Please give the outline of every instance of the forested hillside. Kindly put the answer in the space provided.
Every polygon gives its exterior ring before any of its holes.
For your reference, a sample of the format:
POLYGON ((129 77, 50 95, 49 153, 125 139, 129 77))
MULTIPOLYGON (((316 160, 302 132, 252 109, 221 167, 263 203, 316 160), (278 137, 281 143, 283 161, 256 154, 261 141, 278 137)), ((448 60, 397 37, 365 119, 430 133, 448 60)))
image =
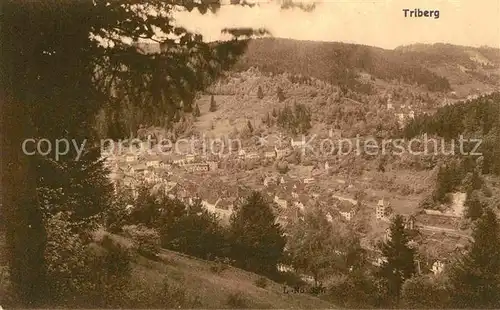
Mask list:
POLYGON ((264 39, 254 40, 250 43, 247 51, 235 68, 242 70, 255 66, 265 72, 280 73, 285 72, 313 77, 336 84, 353 80, 349 76, 350 71, 361 70, 370 73, 373 77, 390 81, 394 79, 409 84, 417 84, 426 88, 431 91, 442 91, 449 90, 450 86, 447 80, 433 73, 415 61, 409 61, 408 57, 404 57, 399 53, 370 46, 332 42, 313 42, 266 38, 264 39))
POLYGON ((493 93, 493 94, 481 97, 472 101, 466 101, 440 108, 434 115, 422 115, 416 118, 405 127, 404 133, 407 138, 411 138, 424 133, 435 135, 448 139, 454 139, 458 141, 460 134, 467 139, 471 138, 483 140, 477 152, 482 153, 484 157, 483 165, 482 169, 485 174, 491 173, 496 174, 500 174, 500 93, 493 93))

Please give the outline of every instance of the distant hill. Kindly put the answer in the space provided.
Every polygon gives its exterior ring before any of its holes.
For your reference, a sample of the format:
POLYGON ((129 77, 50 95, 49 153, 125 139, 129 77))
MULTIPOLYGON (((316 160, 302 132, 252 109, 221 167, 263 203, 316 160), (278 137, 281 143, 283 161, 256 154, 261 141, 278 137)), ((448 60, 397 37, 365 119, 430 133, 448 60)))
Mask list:
POLYGON ((364 45, 330 42, 299 41, 289 39, 263 38, 251 41, 245 54, 235 67, 236 70, 245 70, 253 66, 258 67, 261 71, 276 73, 288 73, 312 77, 336 84, 341 84, 349 81, 351 72, 365 72, 376 78, 388 81, 395 81, 422 86, 431 91, 448 91, 453 88, 452 82, 447 79, 450 73, 444 72, 440 75, 440 69, 447 66, 458 70, 462 68, 461 73, 482 83, 494 84, 499 81, 500 75, 491 75, 487 70, 496 70, 500 64, 500 50, 491 48, 473 48, 442 44, 427 45, 421 44, 399 47, 393 50, 389 50, 364 45))
POLYGON ((469 69, 475 69, 480 67, 491 68, 498 68, 500 65, 500 49, 485 47, 478 48, 440 43, 434 44, 416 44, 397 47, 394 51, 403 57, 409 60, 417 60, 421 61, 426 65, 434 66, 446 63, 452 63, 463 66, 469 69))
POLYGON ((409 62, 418 62, 433 72, 447 79, 455 90, 463 95, 472 94, 477 94, 486 91, 496 90, 500 84, 500 49, 485 47, 478 48, 438 43, 440 44, 417 44, 399 47, 394 50, 399 56, 405 59, 409 62))
POLYGON ((349 73, 356 71, 364 71, 379 79, 388 80, 397 80, 410 84, 417 84, 423 86, 432 91, 445 91, 451 89, 448 81, 415 62, 409 62, 394 51, 362 45, 333 42, 323 42, 301 41, 286 39, 265 38, 254 40, 250 43, 245 54, 236 66, 237 70, 245 70, 252 66, 257 67, 265 72, 298 74, 312 77, 336 84, 349 81, 349 73))
MULTIPOLYGON (((429 111, 441 105, 499 90, 500 82, 500 50, 486 47, 476 48, 444 44, 415 44, 390 50, 363 45, 332 42, 303 41, 274 38, 261 38, 250 41, 245 52, 232 68, 214 82, 203 92, 197 94, 195 101, 201 109, 201 115, 198 119, 204 132, 211 131, 228 133, 236 124, 246 126, 249 119, 261 118, 282 104, 292 104, 297 101, 313 106, 313 112, 321 117, 314 120, 320 123, 335 123, 330 116, 337 103, 344 107, 342 97, 348 97, 350 102, 369 103, 376 115, 381 108, 386 108, 389 97, 395 107, 405 107, 416 112, 429 111), (221 107, 216 113, 207 113, 206 98, 200 101, 201 95, 214 94, 221 107), (278 85, 286 94, 287 99, 281 103, 275 98, 278 85), (259 86, 266 97, 259 101, 256 96, 259 86)), ((101 137, 125 137, 137 131, 137 124, 165 127, 166 111, 161 110, 148 113, 123 107, 118 113, 109 108, 97 117, 96 126, 101 137)), ((348 125, 353 128, 358 119, 348 125)), ((337 118, 347 120, 340 113, 337 118)), ((359 112, 361 119, 365 113, 359 112)), ((180 117, 181 111, 174 116, 180 117)))

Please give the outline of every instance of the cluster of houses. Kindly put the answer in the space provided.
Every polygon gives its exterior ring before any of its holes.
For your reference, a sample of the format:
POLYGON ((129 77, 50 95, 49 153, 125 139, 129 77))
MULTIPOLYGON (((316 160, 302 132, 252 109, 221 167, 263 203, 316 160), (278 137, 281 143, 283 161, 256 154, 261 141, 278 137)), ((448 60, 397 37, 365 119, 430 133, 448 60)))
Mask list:
POLYGON ((388 111, 393 111, 395 116, 397 117, 398 122, 400 126, 403 126, 405 123, 407 121, 415 118, 415 112, 412 108, 411 106, 403 104, 394 105, 391 100, 390 96, 387 101, 386 107, 388 111))
MULTIPOLYGON (((314 183, 314 178, 306 178, 302 180, 296 179, 292 179, 286 176, 272 175, 264 177, 263 183, 270 198, 281 210, 292 209, 298 211, 304 211, 308 206, 312 206, 318 204, 325 207, 328 212, 337 212, 345 221, 350 221, 356 218, 359 210, 359 202, 355 199, 340 196, 330 192, 319 193, 320 191, 310 190, 314 183)), ((390 204, 381 198, 375 207, 375 219, 380 221, 389 222, 393 214, 390 204)), ((406 229, 414 229, 416 220, 414 216, 404 216, 406 229)), ((327 217, 331 222, 333 219, 333 214, 327 212, 327 217)), ((288 216, 283 216, 282 221, 286 222, 288 216)), ((290 212, 286 214, 295 214, 290 212)))
MULTIPOLYGON (((144 183, 149 184, 152 190, 165 192, 169 197, 181 199, 187 203, 193 203, 198 196, 202 204, 208 211, 218 214, 223 223, 228 223, 235 205, 240 203, 239 199, 245 195, 234 194, 221 195, 219 190, 212 190, 212 194, 203 194, 197 195, 198 189, 196 184, 192 184, 191 188, 187 185, 172 181, 173 167, 182 168, 189 172, 201 172, 217 170, 219 166, 219 160, 215 158, 209 158, 189 154, 182 156, 170 157, 151 156, 148 158, 130 154, 120 158, 108 158, 112 172, 110 176, 116 189, 122 185, 130 189, 137 198, 139 186, 144 183)), ((263 184, 269 197, 279 208, 277 222, 284 225, 294 220, 310 205, 318 202, 330 207, 327 213, 327 220, 332 221, 336 214, 348 222, 356 218, 359 208, 357 201, 353 199, 337 196, 330 193, 321 194, 317 191, 310 190, 316 181, 313 177, 294 179, 286 175, 275 174, 267 176, 263 179, 263 184)), ((375 219, 388 222, 392 215, 390 205, 382 199, 375 206, 375 219)), ((265 158, 278 158, 290 153, 290 148, 280 150, 273 146, 273 151, 265 151, 263 154, 265 158)), ((258 158, 258 152, 238 152, 238 158, 249 159, 258 158)), ((440 261, 435 261, 431 271, 437 274, 443 271, 444 263, 440 261)), ((413 229, 415 224, 415 217, 405 217, 405 224, 408 229, 413 229)), ((291 140, 291 147, 301 147, 303 142, 291 140)), ((385 238, 390 238, 389 231, 386 232, 385 238)), ((324 169, 328 169, 327 163, 324 169)))

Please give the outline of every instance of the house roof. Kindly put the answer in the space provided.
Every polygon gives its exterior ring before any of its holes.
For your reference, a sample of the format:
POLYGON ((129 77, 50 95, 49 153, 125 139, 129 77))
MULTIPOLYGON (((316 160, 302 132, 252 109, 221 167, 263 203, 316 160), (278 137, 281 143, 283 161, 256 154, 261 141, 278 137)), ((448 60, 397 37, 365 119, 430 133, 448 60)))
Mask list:
POLYGON ((354 205, 347 201, 339 201, 337 205, 337 208, 342 212, 351 212, 349 211, 354 210, 354 205))
POLYGON ((145 163, 141 163, 139 164, 131 166, 135 169, 133 170, 146 170, 148 168, 145 163))
POLYGON ((307 195, 302 193, 298 195, 298 201, 305 205, 312 199, 307 195))
POLYGON ((301 191, 305 189, 306 187, 306 185, 302 182, 294 182, 293 185, 294 189, 298 191, 301 191))

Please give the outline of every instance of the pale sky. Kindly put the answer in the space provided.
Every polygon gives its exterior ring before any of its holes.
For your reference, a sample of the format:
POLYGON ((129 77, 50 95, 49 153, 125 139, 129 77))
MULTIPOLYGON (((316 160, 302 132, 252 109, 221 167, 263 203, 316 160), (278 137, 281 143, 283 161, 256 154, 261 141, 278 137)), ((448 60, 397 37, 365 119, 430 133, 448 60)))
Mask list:
POLYGON ((390 49, 402 45, 417 43, 450 43, 459 45, 478 46, 485 45, 500 48, 500 0, 412 0, 376 0, 372 1, 324 0, 318 3, 314 11, 309 13, 296 9, 282 11, 277 3, 262 3, 253 8, 230 5, 225 5, 215 14, 209 13, 202 15, 197 12, 181 12, 176 14, 176 21, 190 30, 200 33, 209 41, 221 39, 220 30, 226 27, 241 27, 266 28, 276 37, 304 40, 325 41, 338 41, 376 46, 390 49), (425 10, 440 10, 439 18, 427 17, 418 18, 404 17, 403 9, 418 9, 425 10))

